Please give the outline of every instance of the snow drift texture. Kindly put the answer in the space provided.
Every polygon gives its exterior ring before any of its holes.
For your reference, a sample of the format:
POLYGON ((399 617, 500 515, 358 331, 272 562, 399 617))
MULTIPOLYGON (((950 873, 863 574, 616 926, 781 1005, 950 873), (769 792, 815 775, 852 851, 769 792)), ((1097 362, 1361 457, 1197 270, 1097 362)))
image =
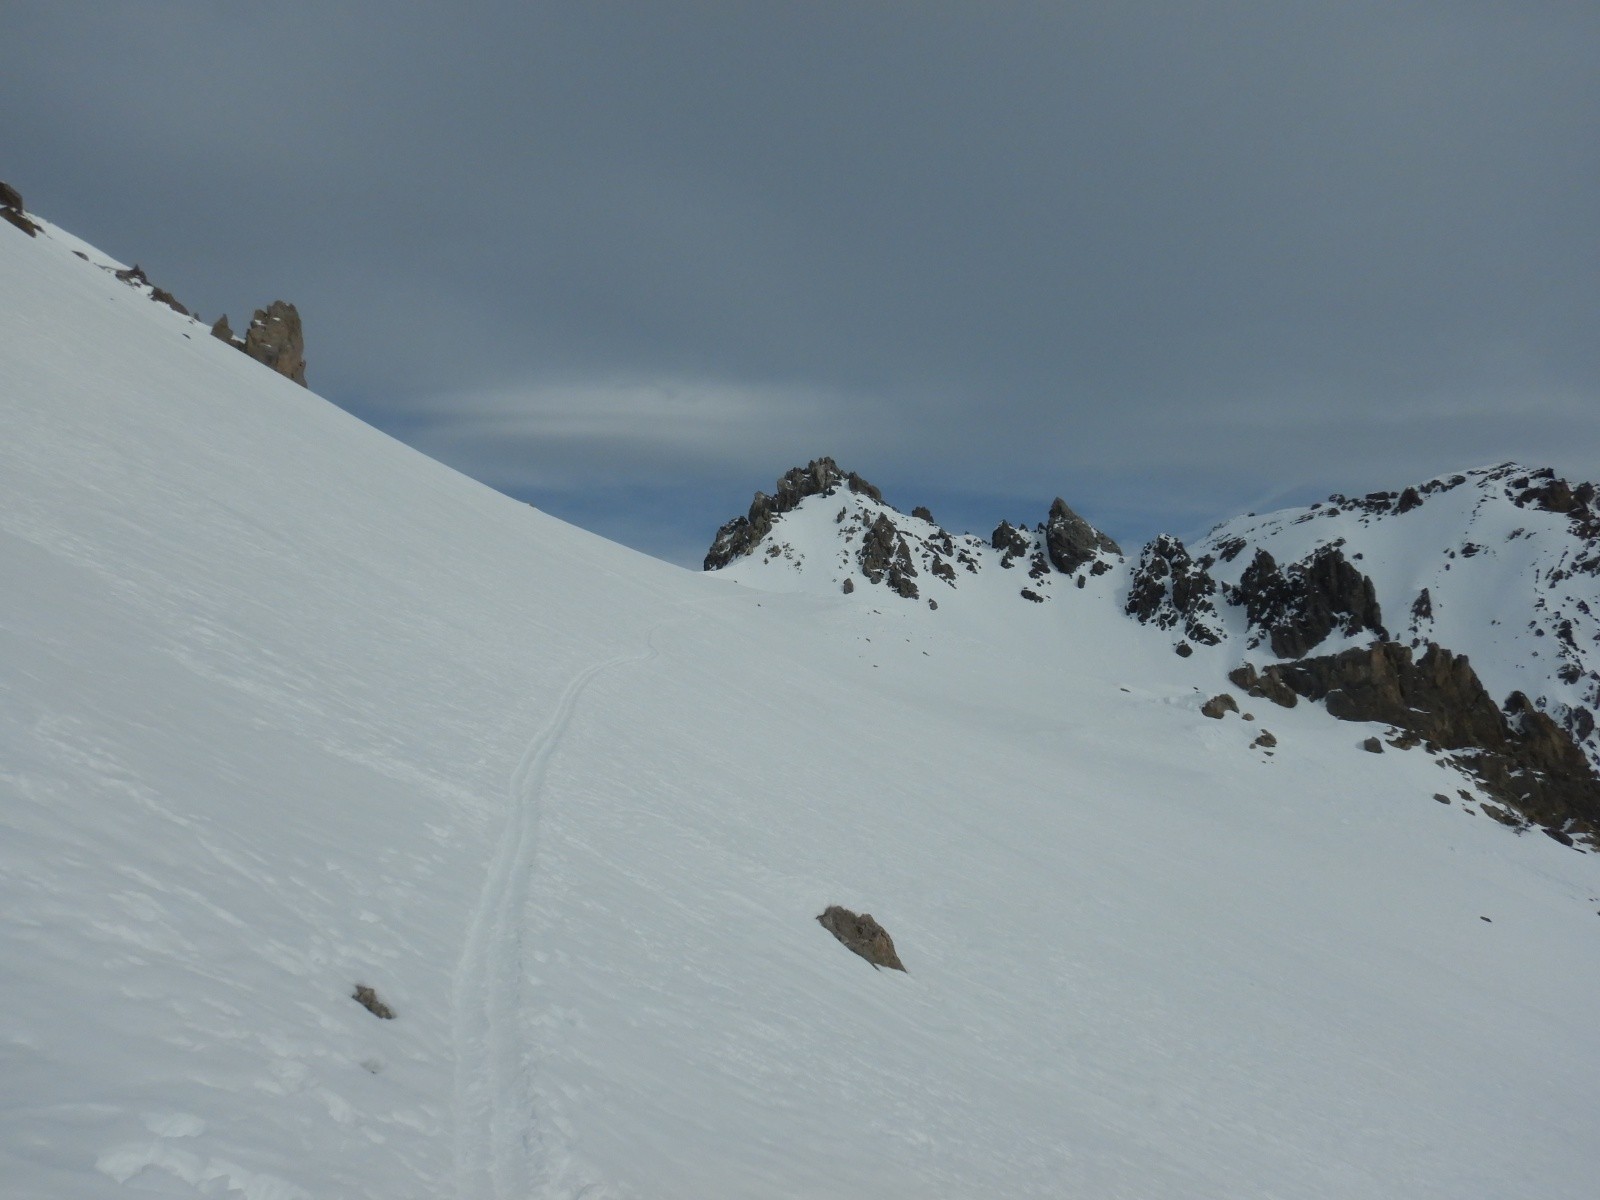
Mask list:
MULTIPOLYGON (((1238 655, 1173 656, 1171 636, 1125 617, 1115 570, 1019 604, 1015 572, 985 570, 940 607, 840 596, 837 585, 767 592, 653 563, 501 497, 386 439, 113 278, 104 256, 46 224, 37 239, 0 225, 0 579, 0 1190, 19 1196, 462 1197, 1336 1197, 1591 1196, 1600 1161, 1591 1122, 1600 1105, 1600 922, 1595 860, 1543 837, 1516 838, 1477 813, 1469 783, 1425 753, 1361 753, 1365 733, 1308 705, 1210 721, 1198 712, 1238 655), (873 972, 813 920, 830 903, 877 916, 912 972, 873 972), (368 985, 397 1015, 381 1021, 350 997, 368 985)), ((791 545, 813 520, 833 539, 833 511, 789 513, 791 545)))

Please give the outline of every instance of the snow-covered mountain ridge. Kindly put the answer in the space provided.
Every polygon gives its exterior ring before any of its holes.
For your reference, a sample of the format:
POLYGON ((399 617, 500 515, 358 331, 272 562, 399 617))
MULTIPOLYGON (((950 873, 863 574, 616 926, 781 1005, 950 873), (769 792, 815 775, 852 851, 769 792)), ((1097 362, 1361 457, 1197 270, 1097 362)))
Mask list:
POLYGON ((851 593, 857 581, 882 585, 904 599, 924 601, 936 611, 940 597, 957 590, 963 576, 978 576, 988 567, 1027 575, 1018 596, 1041 604, 1053 593, 1056 574, 1069 576, 1081 589, 1089 578, 1106 574, 1121 557, 1120 547, 1056 499, 1047 520, 1031 530, 1002 521, 987 542, 970 534, 954 535, 937 524, 927 508, 914 508, 909 516, 885 503, 880 490, 853 472, 843 473, 832 458, 820 458, 781 476, 773 496, 758 491, 747 515, 730 520, 718 532, 703 565, 708 572, 739 564, 733 576, 752 584, 789 590, 838 589, 851 593), (779 571, 748 570, 742 559, 779 571), (834 530, 821 520, 825 507, 834 530), (824 501, 841 500, 836 511, 824 501))
POLYGON ((918 573, 922 599, 824 581, 779 594, 738 584, 741 569, 809 579, 784 563, 687 573, 615 546, 483 488, 365 426, 99 269, 107 257, 41 220, 37 238, 0 223, 0 880, 0 1194, 82 1200, 169 1196, 430 1198, 1123 1196, 1152 1200, 1514 1197, 1588 1200, 1600 1161, 1589 1126, 1600 1101, 1600 898, 1595 857, 1488 821, 1481 788, 1447 756, 1359 748, 1381 729, 1252 698, 1217 720, 1200 711, 1240 659, 1127 618, 1128 565, 1029 579, 1032 552, 944 580, 918 573), (835 903, 881 921, 907 971, 873 971, 816 922, 835 903), (364 986, 395 1015, 385 1020, 356 998, 364 986))
MULTIPOLYGON (((1443 749, 1484 748, 1486 736, 1502 749, 1531 735, 1541 746, 1496 769, 1499 774, 1563 775, 1559 801, 1509 783, 1500 798, 1559 836, 1600 836, 1600 739, 1592 709, 1600 702, 1600 516, 1595 487, 1510 463, 1438 478, 1412 486, 1219 524, 1192 552, 1173 536, 1156 537, 1130 565, 1116 545, 1057 498, 1046 520, 1029 529, 1002 521, 988 539, 949 533, 923 508, 908 517, 884 502, 879 489, 825 457, 786 473, 773 496, 757 493, 749 514, 722 527, 704 564, 760 588, 860 592, 860 603, 873 604, 874 585, 935 610, 962 591, 984 593, 976 608, 990 621, 1017 619, 1005 596, 1042 605, 1062 588, 1084 590, 1092 579, 1105 581, 1073 604, 1107 604, 1166 636, 1176 653, 1188 657, 1199 647, 1232 659, 1234 683, 1259 691, 1257 669, 1314 658, 1322 662, 1349 648, 1394 642, 1420 654, 1431 647, 1449 652, 1450 671, 1472 676, 1470 688, 1438 690, 1412 669, 1412 655, 1341 661, 1360 678, 1332 679, 1322 671, 1273 674, 1272 679, 1298 682, 1306 696, 1373 685, 1373 662, 1396 699, 1381 714, 1370 706, 1345 704, 1350 719, 1387 720, 1443 749), (1481 708, 1485 689, 1505 715, 1494 730, 1472 720, 1406 724, 1408 709, 1481 708), (1564 744, 1568 739, 1589 764, 1583 767, 1564 744)), ((1292 689, 1281 681, 1277 694, 1292 703, 1292 689)))

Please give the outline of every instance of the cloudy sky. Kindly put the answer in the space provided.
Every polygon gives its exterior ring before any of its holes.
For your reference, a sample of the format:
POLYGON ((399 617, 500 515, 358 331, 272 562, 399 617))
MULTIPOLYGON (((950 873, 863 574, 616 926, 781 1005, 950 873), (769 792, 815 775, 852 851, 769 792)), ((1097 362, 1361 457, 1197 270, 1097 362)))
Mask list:
POLYGON ((878 483, 902 509, 926 502, 947 525, 987 532, 999 518, 1039 521, 1057 493, 1125 543, 1168 529, 1188 536, 1237 511, 1404 483, 1514 457, 1600 478, 1600 4, 1216 0, 1200 3, 357 3, 7 2, 0 5, 0 174, 40 213, 146 272, 208 319, 286 297, 303 313, 313 389, 422 450, 546 510, 665 558, 696 564, 715 528, 788 467, 826 453, 878 483))

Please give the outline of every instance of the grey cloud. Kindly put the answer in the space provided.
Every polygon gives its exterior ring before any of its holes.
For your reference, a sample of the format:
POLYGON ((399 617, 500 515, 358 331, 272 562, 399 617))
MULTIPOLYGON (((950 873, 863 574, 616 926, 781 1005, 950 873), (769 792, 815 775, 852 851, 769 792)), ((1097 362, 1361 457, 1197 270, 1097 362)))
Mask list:
POLYGON ((287 295, 307 317, 312 385, 360 414, 516 494, 544 499, 612 489, 761 486, 796 459, 825 451, 956 505, 1083 488, 1073 503, 1175 528, 1268 495, 1391 484, 1452 467, 1518 456, 1596 474, 1600 291, 1593 217, 1600 208, 1600 9, 1567 4, 1298 4, 1239 0, 1214 4, 667 6, 282 4, 269 11, 190 5, 11 6, 0 15, 0 88, 12 144, 1 170, 40 212, 130 260, 208 315, 287 295), (676 398, 618 420, 617 388, 676 398))

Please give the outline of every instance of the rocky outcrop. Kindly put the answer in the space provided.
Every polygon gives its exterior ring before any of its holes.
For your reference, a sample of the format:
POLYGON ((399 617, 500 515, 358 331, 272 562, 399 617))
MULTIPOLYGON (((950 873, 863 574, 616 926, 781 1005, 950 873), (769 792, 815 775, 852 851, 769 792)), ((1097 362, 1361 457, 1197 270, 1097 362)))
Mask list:
POLYGON ((0 181, 0 217, 31 237, 37 235, 41 227, 27 217, 21 195, 15 188, 0 181))
POLYGON ((1283 689, 1324 704, 1330 714, 1342 720, 1386 723, 1408 735, 1395 744, 1425 743, 1432 749, 1453 751, 1489 794, 1531 822, 1568 836, 1579 835, 1600 846, 1600 779, 1569 734, 1519 692, 1512 694, 1503 710, 1491 699, 1466 658, 1430 642, 1419 659, 1407 645, 1384 642, 1335 654, 1237 671, 1231 678, 1249 692, 1273 697, 1283 689))
POLYGON ((164 304, 182 316, 191 316, 190 311, 171 293, 151 283, 141 266, 136 263, 132 267, 115 270, 114 275, 120 281, 142 290, 147 289, 150 298, 155 302, 164 304))
POLYGON ((1248 696, 1255 698, 1266 698, 1283 707, 1292 708, 1298 703, 1298 696, 1283 680, 1277 666, 1271 666, 1259 674, 1252 664, 1245 664, 1230 673, 1228 677, 1234 684, 1244 690, 1248 696))
POLYGON ((357 984, 351 998, 355 1000, 376 1017, 386 1020, 393 1020, 396 1015, 393 1009, 381 999, 372 987, 362 984, 357 984))
POLYGON ((918 598, 918 589, 914 579, 917 573, 907 541, 885 514, 880 513, 865 534, 858 558, 862 572, 870 583, 887 583, 892 590, 909 600, 918 598))
POLYGON ((1337 545, 1322 546, 1304 560, 1282 571, 1268 551, 1259 549, 1228 598, 1243 608, 1254 632, 1250 645, 1268 643, 1279 658, 1299 659, 1305 656, 1336 630, 1350 636, 1367 630, 1387 640, 1374 587, 1370 579, 1348 562, 1337 545))
POLYGON ((1117 543, 1096 529, 1072 510, 1061 498, 1057 497, 1053 502, 1044 529, 1047 553, 1051 565, 1058 571, 1065 574, 1073 574, 1086 565, 1097 562, 1101 555, 1121 556, 1121 550, 1117 543))
POLYGON ((792 468, 778 480, 775 495, 756 492, 746 516, 734 518, 719 529, 702 565, 705 571, 716 570, 751 552, 772 527, 775 517, 794 510, 806 497, 832 495, 841 484, 848 484, 851 490, 881 502, 880 491, 854 473, 844 474, 831 457, 820 457, 801 467, 792 468))
POLYGON ((169 292, 159 287, 152 287, 151 298, 155 302, 164 304, 182 316, 191 316, 190 311, 169 292))
POLYGON ((1222 624, 1214 602, 1217 586, 1204 565, 1192 559, 1181 540, 1169 535, 1161 535, 1145 546, 1134 570, 1125 612, 1142 623, 1169 630, 1178 629, 1188 640, 1204 645, 1216 645, 1222 640, 1222 624))
POLYGON ((239 345, 228 321, 226 314, 221 314, 211 328, 211 335, 231 345, 239 345))
MULTIPOLYGON (((937 524, 929 507, 917 506, 908 517, 884 501, 880 490, 856 474, 843 472, 832 458, 819 458, 780 477, 774 495, 757 491, 746 514, 722 525, 703 561, 704 570, 718 570, 756 555, 763 564, 781 562, 802 573, 826 570, 840 586, 839 571, 860 572, 859 582, 878 584, 908 600, 924 599, 933 610, 939 605, 922 593, 946 587, 957 588, 964 573, 976 575, 990 559, 983 540, 971 534, 954 535, 937 524), (829 498, 847 487, 854 497, 825 505, 837 529, 836 542, 795 526, 798 542, 784 539, 780 520, 812 497, 829 498)), ((988 540, 1002 570, 1021 565, 1028 578, 1017 594, 1032 604, 1045 604, 1053 598, 1055 576, 1070 571, 1081 589, 1090 577, 1110 571, 1121 551, 1058 498, 1050 509, 1049 520, 1030 527, 1002 521, 988 540)))
POLYGON ((830 906, 816 918, 842 944, 877 968, 882 967, 905 972, 889 934, 868 914, 856 914, 840 906, 830 906))
POLYGON ((1336 654, 1271 665, 1261 670, 1262 679, 1280 683, 1303 698, 1325 702, 1330 714, 1343 720, 1387 723, 1411 732, 1442 748, 1497 747, 1506 737, 1506 718, 1481 684, 1467 659, 1430 642, 1419 659, 1409 647, 1389 641, 1336 654))
POLYGON ((1212 697, 1201 705, 1201 714, 1209 718, 1221 719, 1229 712, 1238 713, 1239 709, 1236 701, 1231 694, 1224 692, 1212 697))
POLYGON ((275 300, 265 309, 256 310, 245 336, 244 351, 251 357, 302 386, 306 386, 303 332, 299 315, 294 305, 281 300, 275 300))
POLYGON ((1002 553, 1001 566, 1009 569, 1018 557, 1026 557, 1031 549, 1031 540, 1025 531, 1012 525, 1008 521, 1002 520, 993 532, 990 539, 990 547, 1002 553))

